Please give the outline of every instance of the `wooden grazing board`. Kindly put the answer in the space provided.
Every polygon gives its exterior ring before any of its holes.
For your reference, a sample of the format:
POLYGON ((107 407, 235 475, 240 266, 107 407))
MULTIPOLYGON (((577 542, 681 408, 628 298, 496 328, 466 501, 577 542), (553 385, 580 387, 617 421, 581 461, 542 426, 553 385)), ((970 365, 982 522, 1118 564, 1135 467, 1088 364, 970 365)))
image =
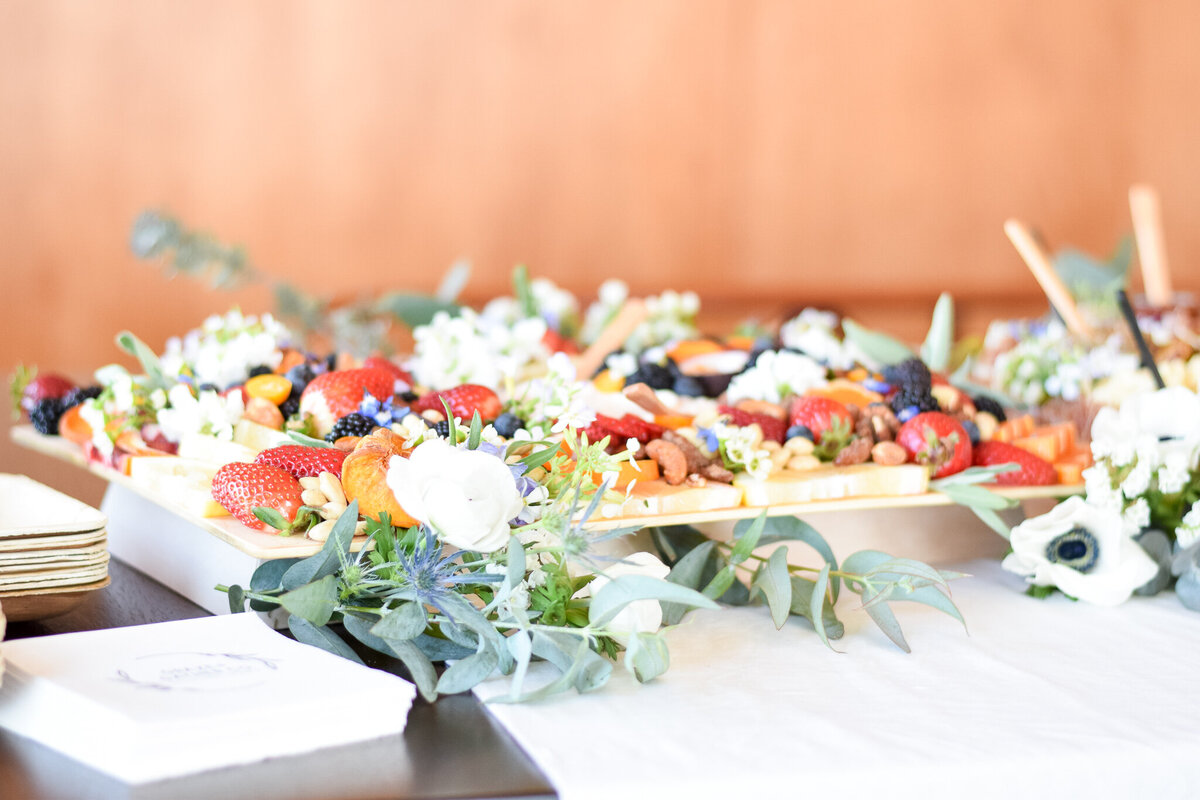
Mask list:
MULTIPOLYGON (((255 558, 266 559, 304 557, 319 551, 321 544, 301 537, 280 537, 251 530, 232 517, 201 518, 186 512, 164 497, 156 496, 123 474, 109 468, 88 463, 77 446, 61 438, 41 436, 28 425, 12 428, 12 438, 16 443, 43 454, 74 464, 127 489, 177 514, 188 522, 203 528, 222 540, 255 558)), ((955 502, 935 491, 919 495, 849 498, 769 506, 770 516, 803 516, 814 513, 949 506, 955 502)), ((631 526, 637 527, 690 524, 753 519, 763 512, 763 507, 737 506, 706 511, 593 519, 588 525, 589 529, 602 530, 631 526)), ((995 488, 996 493, 1019 501, 1044 498, 1059 498, 1082 493, 1083 485, 995 488)))

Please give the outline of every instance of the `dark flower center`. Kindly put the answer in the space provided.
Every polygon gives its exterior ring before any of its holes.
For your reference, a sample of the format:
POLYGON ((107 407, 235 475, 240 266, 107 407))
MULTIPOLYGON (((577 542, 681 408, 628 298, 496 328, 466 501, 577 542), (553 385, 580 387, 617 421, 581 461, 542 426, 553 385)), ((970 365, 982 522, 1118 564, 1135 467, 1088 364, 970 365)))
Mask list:
POLYGON ((1050 562, 1063 564, 1081 573, 1087 573, 1097 564, 1099 553, 1099 547, 1095 536, 1082 527, 1076 527, 1054 538, 1046 547, 1046 557, 1050 562))

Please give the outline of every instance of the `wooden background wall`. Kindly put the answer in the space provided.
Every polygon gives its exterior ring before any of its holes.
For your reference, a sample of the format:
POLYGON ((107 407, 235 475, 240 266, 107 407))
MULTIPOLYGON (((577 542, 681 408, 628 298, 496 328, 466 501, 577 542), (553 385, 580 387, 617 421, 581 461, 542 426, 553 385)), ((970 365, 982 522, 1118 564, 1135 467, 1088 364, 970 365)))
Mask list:
MULTIPOLYGON (((111 335, 128 327, 154 345, 238 301, 247 312, 266 308, 263 292, 216 293, 133 260, 126 245, 130 223, 141 208, 157 207, 248 248, 258 266, 312 290, 347 296, 398 287, 431 289, 449 262, 465 256, 475 263, 470 300, 501 292, 516 261, 586 295, 606 276, 622 277, 643 293, 669 287, 697 289, 717 328, 742 314, 810 303, 837 306, 915 337, 938 290, 951 289, 977 330, 992 313, 1040 311, 1038 291, 1000 232, 1003 218, 1015 214, 1036 222, 1051 241, 1106 253, 1129 227, 1125 190, 1136 179, 1160 188, 1177 284, 1200 289, 1200 230, 1189 224, 1200 211, 1200 5, 1186 0, 1037 0, 777 2, 690 0, 575 2, 326 2, 2 0, 0 8, 0 264, 5 294, 0 369, 31 361, 82 377, 116 356, 111 335)), ((0 468, 47 477, 50 466, 10 446, 4 436, 0 468)), ((87 499, 98 497, 98 483, 77 489, 87 499)))

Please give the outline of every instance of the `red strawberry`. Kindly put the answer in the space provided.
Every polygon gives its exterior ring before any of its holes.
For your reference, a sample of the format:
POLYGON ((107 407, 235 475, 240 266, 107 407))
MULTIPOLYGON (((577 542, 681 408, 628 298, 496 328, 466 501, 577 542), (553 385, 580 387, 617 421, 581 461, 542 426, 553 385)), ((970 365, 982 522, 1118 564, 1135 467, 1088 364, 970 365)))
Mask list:
POLYGON ((616 443, 623 447, 626 439, 635 438, 643 444, 662 436, 665 431, 663 427, 647 421, 632 414, 626 414, 619 419, 597 413, 594 424, 606 430, 615 437, 616 443))
POLYGON ((835 426, 846 431, 853 430, 853 419, 848 409, 842 404, 832 399, 818 396, 801 396, 793 401, 790 411, 790 426, 803 425, 811 431, 815 442, 820 443, 825 432, 835 426))
POLYGON ((574 355, 580 352, 579 348, 575 342, 563 336, 558 332, 552 329, 548 328, 542 339, 543 345, 552 353, 564 352, 570 355, 574 355))
POLYGON ((255 463, 270 465, 279 468, 297 478, 318 476, 323 472, 331 472, 340 478, 343 463, 348 453, 335 447, 322 448, 296 444, 279 446, 261 451, 255 459, 255 463))
POLYGON ((905 448, 912 460, 931 467, 933 478, 941 478, 962 471, 972 465, 972 449, 969 437, 962 425, 954 418, 940 412, 933 411, 917 414, 902 425, 896 437, 896 442, 905 448))
POLYGON ((752 424, 758 424, 763 434, 764 440, 773 440, 781 444, 785 441, 787 427, 782 420, 767 414, 749 412, 728 406, 722 405, 718 407, 718 413, 730 415, 735 426, 748 426, 752 424))
POLYGON ((428 410, 434 410, 444 414, 443 399, 448 405, 453 415, 464 422, 469 422, 477 410, 483 422, 492 421, 503 412, 503 405, 495 392, 486 386, 474 384, 465 384, 440 392, 432 392, 421 397, 414 403, 413 410, 419 413, 428 410))
POLYGON ((391 373, 395 379, 405 382, 410 388, 413 384, 413 379, 412 375, 391 361, 381 356, 369 356, 363 363, 363 368, 372 369, 380 369, 391 373))
POLYGON ((1058 482, 1057 472, 1051 463, 1040 457, 1012 444, 996 441, 988 441, 979 443, 974 449, 973 458, 973 466, 986 467, 1009 463, 1018 464, 1019 470, 998 474, 994 483, 1004 486, 1029 486, 1052 485, 1058 482))
POLYGON ((26 368, 19 365, 11 387, 14 404, 14 413, 18 408, 28 415, 39 402, 49 398, 60 399, 77 386, 65 377, 52 373, 38 374, 36 368, 26 368))
POLYGON ((322 437, 329 433, 337 419, 357 411, 366 392, 381 401, 393 397, 394 378, 392 373, 384 369, 361 368, 329 372, 318 376, 307 385, 300 398, 300 413, 312 415, 317 435, 322 437))
POLYGON ((212 497, 223 507, 248 527, 262 531, 266 526, 254 514, 255 507, 264 507, 275 510, 290 524, 296 519, 297 512, 303 504, 301 498, 302 488, 296 478, 279 468, 265 464, 234 462, 221 467, 214 476, 212 482, 212 497))

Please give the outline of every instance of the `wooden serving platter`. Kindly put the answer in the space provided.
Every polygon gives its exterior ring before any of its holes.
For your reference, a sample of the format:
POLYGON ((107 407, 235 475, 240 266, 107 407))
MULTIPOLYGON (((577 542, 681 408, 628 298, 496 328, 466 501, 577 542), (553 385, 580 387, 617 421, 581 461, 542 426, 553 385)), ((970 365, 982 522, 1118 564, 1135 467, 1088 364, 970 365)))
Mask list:
MULTIPOLYGON (((87 462, 78 447, 64 440, 40 435, 28 425, 12 428, 12 439, 20 445, 48 456, 79 466, 172 512, 254 558, 267 559, 305 557, 319 551, 321 544, 304 538, 276 536, 251 530, 232 517, 201 518, 172 503, 170 498, 155 495, 129 477, 114 470, 87 462)), ((805 516, 816 513, 952 506, 954 502, 941 493, 930 492, 920 495, 885 497, 861 497, 769 506, 770 516, 805 516)), ((593 519, 587 527, 599 531, 617 528, 710 523, 755 518, 764 511, 762 507, 736 506, 705 511, 593 519)), ((1020 501, 1044 498, 1059 498, 1082 493, 1083 486, 1056 485, 1040 487, 1015 487, 995 490, 998 494, 1020 501)), ((357 541, 354 549, 362 546, 357 541)))

